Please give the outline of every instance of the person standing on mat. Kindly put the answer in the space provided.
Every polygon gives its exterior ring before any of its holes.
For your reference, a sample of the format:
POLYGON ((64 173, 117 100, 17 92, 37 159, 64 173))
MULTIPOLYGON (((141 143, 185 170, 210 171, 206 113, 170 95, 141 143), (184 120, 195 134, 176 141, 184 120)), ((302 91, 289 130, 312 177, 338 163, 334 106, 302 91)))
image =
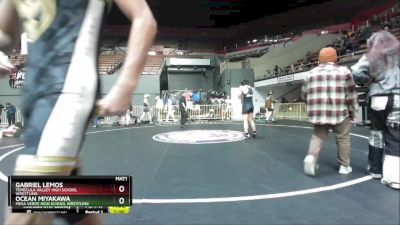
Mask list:
POLYGON ((179 107, 181 115, 180 126, 181 128, 185 128, 185 124, 187 121, 187 117, 188 117, 187 113, 187 109, 186 94, 187 93, 183 92, 180 97, 179 100, 179 107))
POLYGON ((337 55, 335 48, 328 47, 320 50, 319 57, 319 66, 313 69, 307 74, 305 82, 302 87, 303 98, 306 99, 307 109, 309 118, 314 127, 314 131, 310 141, 308 153, 304 160, 304 172, 308 175, 315 176, 318 168, 317 164, 320 152, 323 142, 329 133, 329 129, 332 129, 336 136, 337 154, 337 161, 339 165, 339 174, 348 174, 352 172, 352 168, 350 165, 350 132, 358 107, 357 93, 355 89, 355 84, 349 70, 345 67, 336 65, 337 55))
POLYGON ((143 111, 141 117, 139 119, 138 123, 141 124, 143 119, 147 117, 149 118, 149 122, 152 123, 152 116, 150 112, 150 109, 148 99, 151 96, 148 94, 144 94, 143 107, 143 111))
POLYGON ((246 80, 243 80, 241 84, 242 84, 239 88, 239 96, 242 100, 242 112, 243 118, 244 134, 246 138, 250 138, 249 129, 249 122, 250 124, 253 132, 251 136, 255 138, 257 135, 256 130, 256 126, 253 117, 254 108, 253 101, 253 91, 250 85, 249 86, 249 81, 245 79, 246 80))
POLYGON ((367 53, 350 69, 352 69, 355 82, 359 84, 369 84, 368 103, 368 110, 371 122, 371 127, 369 140, 368 171, 372 177, 378 179, 382 178, 381 182, 388 185, 393 188, 400 189, 400 71, 399 67, 400 53, 400 43, 394 35, 386 31, 378 31, 371 36, 367 41, 367 53))
MULTIPOLYGON (((100 30, 104 14, 111 5, 111 1, 99 0, 56 0, 38 1, 0 0, 0 51, 10 51, 19 40, 21 23, 29 39, 26 67, 27 72, 26 79, 22 92, 22 109, 24 117, 24 132, 23 139, 25 147, 23 154, 17 157, 14 174, 19 175, 70 175, 77 166, 87 122, 95 106, 98 89, 97 59, 100 30)), ((126 16, 132 20, 129 36, 127 42, 127 53, 118 79, 108 94, 102 99, 97 102, 97 111, 101 116, 114 115, 121 115, 126 112, 131 101, 132 93, 138 84, 140 75, 146 61, 147 53, 151 46, 157 31, 157 24, 148 5, 145 0, 115 0, 115 2, 126 16)), ((53 224, 54 214, 13 214, 8 211, 6 215, 6 220, 3 224, 44 225, 53 224)), ((98 215, 82 215, 79 219, 69 223, 80 224, 103 224, 98 215)), ((66 219, 71 219, 72 215, 68 215, 66 219)))

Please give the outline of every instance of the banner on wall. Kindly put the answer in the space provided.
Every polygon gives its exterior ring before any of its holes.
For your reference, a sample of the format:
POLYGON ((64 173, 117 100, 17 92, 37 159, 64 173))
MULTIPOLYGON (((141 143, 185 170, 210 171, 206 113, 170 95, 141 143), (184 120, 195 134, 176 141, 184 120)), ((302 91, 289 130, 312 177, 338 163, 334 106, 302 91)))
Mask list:
POLYGON ((277 83, 284 83, 294 81, 294 75, 292 74, 293 75, 289 75, 278 77, 277 79, 277 83))
POLYGON ((27 55, 28 53, 28 40, 26 32, 25 32, 21 34, 21 55, 27 55))

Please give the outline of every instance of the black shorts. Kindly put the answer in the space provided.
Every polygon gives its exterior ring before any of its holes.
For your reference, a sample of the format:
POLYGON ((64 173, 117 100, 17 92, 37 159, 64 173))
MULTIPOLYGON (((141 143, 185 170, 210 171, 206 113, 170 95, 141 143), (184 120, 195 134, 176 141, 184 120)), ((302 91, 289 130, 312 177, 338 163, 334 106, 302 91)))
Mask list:
POLYGON ((242 107, 242 114, 246 114, 253 113, 254 111, 254 106, 249 104, 244 104, 242 107))

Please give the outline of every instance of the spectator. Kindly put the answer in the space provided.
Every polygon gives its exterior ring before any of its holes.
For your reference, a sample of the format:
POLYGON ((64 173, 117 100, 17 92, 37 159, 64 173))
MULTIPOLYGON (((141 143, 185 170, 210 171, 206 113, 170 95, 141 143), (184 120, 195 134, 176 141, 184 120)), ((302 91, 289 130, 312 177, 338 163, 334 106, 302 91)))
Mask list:
POLYGON ((309 49, 306 54, 306 60, 307 64, 309 64, 311 60, 311 53, 309 49))
POLYGON ((3 104, 0 104, 0 126, 2 121, 1 119, 1 116, 4 108, 3 104))
POLYGON ((276 77, 279 73, 279 67, 276 65, 275 65, 274 70, 274 74, 276 77))
POLYGON ((150 96, 149 94, 145 94, 144 97, 143 111, 141 116, 138 122, 139 123, 141 123, 144 118, 147 117, 149 118, 150 123, 152 123, 152 116, 151 116, 149 104, 148 99, 150 96))
POLYGON ((23 74, 24 72, 20 70, 20 71, 17 72, 16 78, 16 82, 14 86, 17 88, 20 88, 22 86, 23 82, 23 74))
POLYGON ((266 121, 269 121, 274 122, 274 120, 273 116, 275 101, 276 103, 274 96, 272 95, 272 91, 270 91, 266 99, 265 103, 265 107, 267 111, 266 117, 266 121))
POLYGON ((161 98, 159 97, 161 96, 156 96, 155 99, 155 104, 157 119, 158 122, 161 122, 162 120, 163 114, 162 110, 163 112, 163 102, 161 98))
POLYGON ((382 178, 381 182, 387 184, 393 188, 400 189, 400 97, 400 85, 399 81, 400 75, 399 63, 400 55, 400 44, 396 37, 389 32, 385 31, 380 31, 373 34, 367 41, 367 53, 352 68, 355 81, 359 84, 369 84, 369 91, 368 96, 369 101, 368 106, 371 123, 371 128, 369 140, 369 152, 368 157, 369 163, 368 170, 371 176, 375 178, 382 178))
POLYGON ((10 103, 6 103, 5 111, 7 112, 8 126, 14 125, 15 123, 15 118, 16 110, 15 106, 10 103))
POLYGON ((227 96, 227 98, 225 100, 226 107, 224 111, 223 109, 223 120, 225 119, 230 120, 231 118, 232 106, 232 102, 229 96, 227 96))
POLYGON ((299 66, 299 71, 303 71, 304 65, 304 63, 302 61, 299 66))
POLYGON ((288 72, 293 73, 295 72, 294 64, 291 64, 290 67, 290 71, 288 72))
POLYGON ((165 105, 167 113, 165 120, 165 122, 169 121, 170 118, 172 118, 173 122, 176 122, 174 115, 175 112, 173 104, 173 100, 170 97, 166 98, 166 100, 167 103, 165 105))
POLYGON ((308 115, 312 124, 314 125, 314 131, 310 141, 308 153, 304 160, 304 172, 308 175, 315 176, 318 168, 317 164, 322 144, 328 133, 330 128, 335 132, 337 147, 337 160, 340 166, 339 171, 340 174, 348 174, 352 172, 350 164, 350 137, 349 133, 351 129, 355 114, 358 108, 357 95, 355 89, 355 85, 350 72, 346 67, 336 65, 337 59, 337 54, 335 49, 329 47, 321 49, 319 56, 320 65, 309 72, 302 89, 303 95, 307 102, 308 115))
POLYGON ((183 128, 185 128, 185 124, 187 120, 187 109, 186 94, 187 93, 183 92, 179 99, 179 107, 181 115, 180 127, 183 128))
POLYGON ((17 71, 14 71, 10 73, 10 75, 9 84, 11 88, 15 88, 15 85, 17 77, 17 71))
POLYGON ((282 103, 289 103, 287 99, 284 97, 282 97, 281 102, 282 103))
POLYGON ((93 119, 93 128, 97 128, 100 124, 100 119, 101 119, 103 118, 99 115, 95 115, 93 119))

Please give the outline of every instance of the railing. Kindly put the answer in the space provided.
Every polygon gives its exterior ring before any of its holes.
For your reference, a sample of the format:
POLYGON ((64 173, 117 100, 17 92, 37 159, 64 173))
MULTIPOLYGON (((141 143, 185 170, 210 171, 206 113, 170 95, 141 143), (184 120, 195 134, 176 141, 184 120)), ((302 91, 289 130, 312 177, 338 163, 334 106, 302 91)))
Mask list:
MULTIPOLYGON (((225 104, 220 104, 218 105, 193 105, 193 107, 188 107, 188 121, 230 121, 232 118, 232 110, 231 105, 225 104)), ((304 121, 308 120, 307 113, 306 103, 276 103, 273 118, 277 120, 295 120, 304 121)), ((180 121, 181 115, 178 105, 174 105, 172 106, 159 109, 153 106, 149 107, 149 112, 153 122, 158 122, 162 123, 180 121)), ((108 116, 100 119, 99 124, 107 125, 120 124, 126 124, 126 119, 130 120, 127 124, 133 124, 134 122, 139 120, 143 113, 143 106, 134 106, 129 116, 124 115, 118 116, 108 116)), ((2 112, 0 127, 7 127, 8 123, 6 112, 2 112)), ((17 110, 16 117, 16 122, 20 122, 23 123, 23 118, 20 110, 17 110)), ((149 121, 148 115, 143 119, 149 121)))
POLYGON ((280 120, 286 119, 287 120, 295 120, 304 121, 308 120, 307 112, 307 108, 305 103, 277 103, 275 104, 274 117, 275 119, 280 120))
MULTIPOLYGON (((220 120, 224 121, 227 120, 231 120, 232 116, 232 110, 230 105, 224 104, 220 104, 218 105, 193 105, 192 107, 188 107, 187 114, 188 112, 188 120, 195 121, 203 121, 220 120)), ((149 107, 149 114, 144 117, 143 120, 148 121, 150 120, 149 116, 150 115, 153 122, 158 122, 162 123, 169 122, 174 122, 180 120, 181 116, 181 113, 178 105, 173 105, 168 107, 166 106, 159 109, 153 106, 149 107)), ((104 118, 99 121, 99 124, 109 125, 116 124, 131 124, 140 119, 143 114, 143 106, 133 106, 129 116, 125 115, 119 116, 109 116, 104 118), (125 122, 127 119, 131 120, 127 123, 125 122)))
MULTIPOLYGON (((3 111, 0 117, 1 121, 0 124, 0 128, 6 127, 8 126, 8 122, 7 115, 5 111, 3 111)), ((18 108, 15 116, 15 122, 21 122, 23 125, 23 117, 21 112, 18 108)))

